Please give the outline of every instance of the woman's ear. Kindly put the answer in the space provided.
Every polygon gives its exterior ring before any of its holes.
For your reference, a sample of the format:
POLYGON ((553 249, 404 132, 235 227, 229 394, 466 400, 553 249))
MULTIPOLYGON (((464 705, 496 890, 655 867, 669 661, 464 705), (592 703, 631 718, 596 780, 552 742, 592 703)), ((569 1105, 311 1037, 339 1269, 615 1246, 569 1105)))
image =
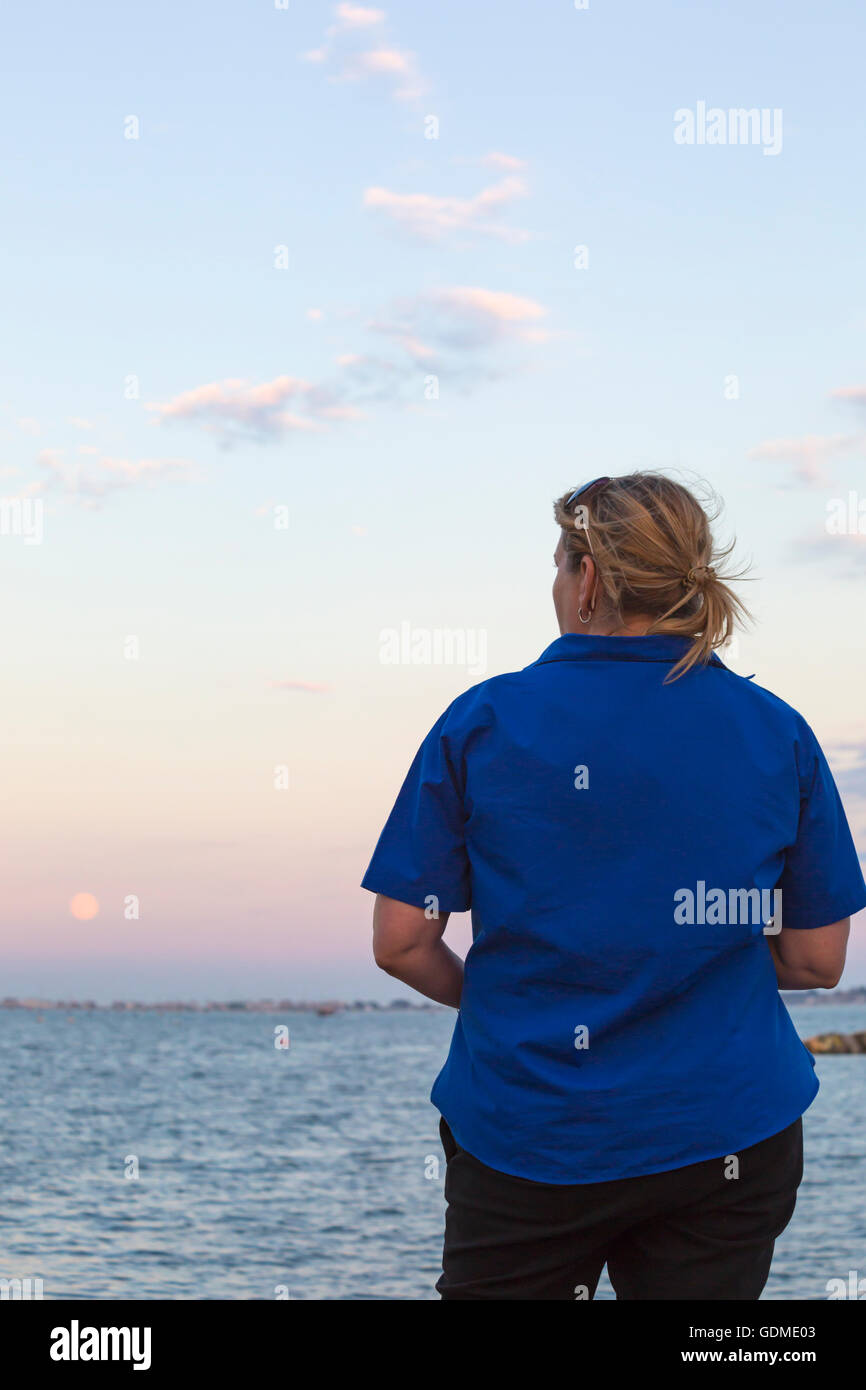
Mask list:
POLYGON ((591 556, 584 554, 581 559, 578 578, 581 607, 588 612, 594 608, 597 598, 597 570, 594 561, 591 556))

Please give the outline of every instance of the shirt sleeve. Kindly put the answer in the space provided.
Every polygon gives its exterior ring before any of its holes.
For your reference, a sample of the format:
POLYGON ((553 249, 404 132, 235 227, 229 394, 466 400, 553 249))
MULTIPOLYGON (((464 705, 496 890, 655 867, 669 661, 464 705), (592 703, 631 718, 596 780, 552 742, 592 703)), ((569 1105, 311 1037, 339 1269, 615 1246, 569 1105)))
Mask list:
POLYGON ((435 906, 439 912, 465 912, 471 905, 470 867, 464 832, 466 818, 460 754, 445 729, 450 707, 435 724, 419 748, 378 841, 361 887, 418 907, 435 906))
POLYGON ((780 883, 783 928, 807 929, 825 926, 850 916, 866 906, 866 886, 857 853, 839 793, 825 756, 811 729, 805 726, 804 736, 798 749, 801 795, 797 841, 788 849, 780 883))

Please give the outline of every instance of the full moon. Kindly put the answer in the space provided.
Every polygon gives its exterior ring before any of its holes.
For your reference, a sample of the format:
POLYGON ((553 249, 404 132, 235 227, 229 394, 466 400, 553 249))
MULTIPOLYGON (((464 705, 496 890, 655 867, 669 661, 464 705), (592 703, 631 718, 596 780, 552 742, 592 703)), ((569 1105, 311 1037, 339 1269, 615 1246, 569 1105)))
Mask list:
POLYGON ((69 901, 69 910, 72 916, 78 920, 84 921, 89 920, 96 916, 99 910, 99 904, 97 898, 90 893, 82 892, 74 895, 69 901))

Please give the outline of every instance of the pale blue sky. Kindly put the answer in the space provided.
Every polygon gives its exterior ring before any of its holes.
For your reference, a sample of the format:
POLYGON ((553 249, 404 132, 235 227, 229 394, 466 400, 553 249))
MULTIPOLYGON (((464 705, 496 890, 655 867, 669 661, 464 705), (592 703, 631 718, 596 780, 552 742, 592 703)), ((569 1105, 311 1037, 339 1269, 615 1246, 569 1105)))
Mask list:
MULTIPOLYGON (((490 674, 531 662, 555 634, 550 606, 551 497, 584 478, 644 465, 686 469, 710 480, 758 578, 746 594, 761 622, 731 661, 804 711, 835 762, 862 848, 866 848, 866 735, 862 617, 863 536, 826 537, 827 502, 863 490, 866 311, 859 106, 865 21, 856 3, 695 5, 459 3, 344 6, 289 0, 288 10, 249 4, 45 5, 15 15, 0 98, 4 215, 0 488, 45 501, 44 544, 2 537, 0 559, 16 598, 7 619, 4 769, 15 908, 21 919, 10 993, 393 995, 368 962, 369 902, 355 887, 412 751, 447 701, 477 678, 458 668, 382 667, 378 634, 399 624, 485 630, 490 674), (782 149, 675 144, 674 112, 701 103, 782 110, 782 149), (70 928, 66 902, 78 890, 100 898, 96 922, 70 928), (142 895, 134 930, 115 908, 128 892, 142 895), (273 792, 272 768, 289 765, 290 792, 273 792), (122 659, 125 635, 140 637, 141 660, 122 659), (274 531, 273 505, 289 507, 289 530, 274 531), (574 269, 574 246, 588 246, 588 269, 574 269), (123 138, 128 116, 139 120, 139 139, 123 138)), ((856 946, 845 983, 866 980, 866 950, 856 946)))

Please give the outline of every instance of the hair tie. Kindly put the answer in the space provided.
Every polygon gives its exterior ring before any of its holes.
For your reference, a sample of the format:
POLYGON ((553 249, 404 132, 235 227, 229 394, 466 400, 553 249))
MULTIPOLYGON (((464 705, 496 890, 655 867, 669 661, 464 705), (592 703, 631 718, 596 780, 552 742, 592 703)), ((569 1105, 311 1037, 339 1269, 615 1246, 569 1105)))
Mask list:
POLYGON ((715 569, 706 565, 699 565, 689 569, 687 573, 681 580, 683 587, 693 586, 715 574, 715 569))

